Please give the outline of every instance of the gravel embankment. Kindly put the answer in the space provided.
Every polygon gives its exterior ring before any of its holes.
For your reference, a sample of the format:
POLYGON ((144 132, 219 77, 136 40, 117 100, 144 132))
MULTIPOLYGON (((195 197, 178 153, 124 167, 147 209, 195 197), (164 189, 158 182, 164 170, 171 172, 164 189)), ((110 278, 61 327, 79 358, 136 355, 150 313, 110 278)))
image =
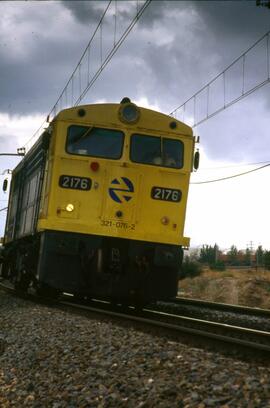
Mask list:
POLYGON ((270 367, 259 366, 255 363, 247 363, 228 358, 221 355, 189 347, 180 343, 143 333, 131 328, 127 329, 114 323, 88 319, 12 297, 0 291, 0 408, 6 407, 99 408, 113 407, 144 408, 199 408, 214 407, 233 408, 244 407, 253 408, 270 406, 270 367))

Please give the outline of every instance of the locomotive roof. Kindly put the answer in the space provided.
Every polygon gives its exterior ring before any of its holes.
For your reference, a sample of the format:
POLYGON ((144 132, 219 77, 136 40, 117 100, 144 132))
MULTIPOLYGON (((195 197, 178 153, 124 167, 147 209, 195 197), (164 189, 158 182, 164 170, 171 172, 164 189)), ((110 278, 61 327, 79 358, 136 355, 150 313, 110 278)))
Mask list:
MULTIPOLYGON (((146 108, 141 107, 137 107, 140 113, 139 120, 134 123, 122 123, 119 117, 119 111, 123 105, 123 103, 105 103, 103 104, 94 104, 82 105, 62 110, 56 115, 52 121, 52 123, 58 121, 68 121, 74 123, 88 123, 92 124, 93 122, 100 123, 106 123, 107 125, 130 129, 131 130, 135 128, 139 130, 148 132, 152 130, 159 131, 169 132, 176 135, 183 135, 192 137, 193 133, 192 128, 184 123, 170 116, 160 112, 146 108), (85 114, 82 118, 78 112, 84 110, 85 114), (172 122, 176 123, 175 127, 170 126, 172 122)), ((42 143, 42 134, 21 162, 14 168, 13 172, 16 173, 29 159, 36 150, 40 150, 42 143)), ((135 104, 131 103, 129 104, 136 106, 135 104)), ((43 134, 46 133, 46 129, 45 129, 43 134)))
MULTIPOLYGON (((173 133, 189 136, 193 136, 192 128, 180 121, 170 116, 163 113, 146 108, 141 107, 137 107, 139 111, 140 115, 139 119, 134 124, 130 123, 122 123, 119 117, 119 111, 123 105, 121 104, 115 104, 108 103, 104 104, 96 104, 82 105, 62 110, 54 119, 54 121, 61 120, 76 122, 82 122, 82 120, 87 123, 88 121, 91 123, 95 122, 102 123, 106 122, 109 125, 114 125, 129 128, 145 129, 150 130, 150 128, 157 130, 168 132, 169 131, 173 133), (86 111, 82 119, 79 112, 86 111), (172 122, 176 123, 175 127, 170 126, 172 122), (150 120, 152 124, 149 126, 150 120)), ((134 104, 130 104, 135 106, 134 104)))

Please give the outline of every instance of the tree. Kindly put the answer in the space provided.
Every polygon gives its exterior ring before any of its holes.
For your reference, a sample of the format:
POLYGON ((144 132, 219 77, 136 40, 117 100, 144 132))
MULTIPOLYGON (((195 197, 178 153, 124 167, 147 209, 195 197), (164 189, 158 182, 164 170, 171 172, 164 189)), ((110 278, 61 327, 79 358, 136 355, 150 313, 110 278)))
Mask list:
POLYGON ((213 248, 211 245, 203 245, 203 247, 201 248, 199 260, 202 263, 214 264, 216 262, 218 251, 218 246, 216 243, 213 248))
POLYGON ((264 252, 262 247, 261 245, 259 246, 258 247, 256 251, 256 265, 258 266, 262 266, 264 263, 264 252))
POLYGON ((270 1, 268 0, 256 0, 256 6, 268 7, 266 8, 270 9, 270 1))
POLYGON ((186 257, 185 255, 184 261, 183 261, 179 276, 179 279, 183 279, 187 277, 192 278, 200 275, 202 271, 202 269, 200 263, 191 257, 187 255, 186 257))
POLYGON ((234 245, 233 244, 227 254, 228 256, 228 260, 231 265, 237 265, 238 263, 238 250, 236 246, 234 245))
POLYGON ((269 270, 270 270, 270 251, 264 251, 264 267, 269 270))
POLYGON ((244 264, 247 265, 251 266, 251 252, 250 248, 246 248, 246 249, 244 257, 244 264))

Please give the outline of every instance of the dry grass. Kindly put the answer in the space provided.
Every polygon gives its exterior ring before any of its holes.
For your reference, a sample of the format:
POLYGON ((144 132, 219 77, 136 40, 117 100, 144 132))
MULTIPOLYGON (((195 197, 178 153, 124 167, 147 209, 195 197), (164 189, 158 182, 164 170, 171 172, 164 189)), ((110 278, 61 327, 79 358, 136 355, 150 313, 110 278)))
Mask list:
POLYGON ((180 281, 179 287, 181 296, 212 301, 244 305, 254 307, 270 308, 270 271, 262 269, 255 270, 257 269, 245 268, 247 269, 228 269, 224 271, 214 271, 207 269, 204 270, 200 276, 193 278, 186 278, 180 281))
POLYGON ((205 268, 202 273, 201 276, 216 279, 222 277, 232 277, 239 280, 246 280, 247 278, 254 277, 267 280, 270 282, 270 271, 263 268, 258 268, 257 270, 254 268, 250 268, 246 267, 248 268, 229 268, 224 271, 216 271, 205 268))

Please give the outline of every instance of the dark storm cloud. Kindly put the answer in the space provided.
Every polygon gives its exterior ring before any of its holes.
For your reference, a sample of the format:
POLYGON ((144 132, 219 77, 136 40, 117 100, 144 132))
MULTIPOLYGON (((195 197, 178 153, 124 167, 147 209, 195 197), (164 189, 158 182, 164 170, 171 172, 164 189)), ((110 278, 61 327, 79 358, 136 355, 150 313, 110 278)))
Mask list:
POLYGON ((49 107, 55 102, 56 95, 60 93, 64 78, 68 79, 68 77, 73 59, 69 59, 63 51, 63 46, 58 47, 53 45, 46 56, 41 53, 34 53, 29 57, 27 61, 20 61, 18 65, 6 60, 1 59, 1 70, 2 72, 0 80, 1 91, 0 96, 0 110, 4 113, 6 112, 12 115, 18 114, 24 114, 40 112, 47 112, 49 107), (57 59, 63 57, 61 61, 57 59))
MULTIPOLYGON (((69 10, 78 21, 79 22, 85 24, 93 23, 97 25, 109 3, 109 1, 92 2, 93 1, 67 1, 63 0, 62 5, 69 10)), ((136 14, 137 8, 137 0, 129 1, 118 1, 116 5, 115 2, 111 2, 108 9, 110 14, 114 16, 116 13, 117 25, 119 22, 119 20, 125 20, 127 21, 134 18, 136 14)), ((169 6, 162 1, 155 1, 154 7, 148 7, 148 10, 151 9, 150 13, 145 13, 144 23, 141 19, 138 23, 138 25, 141 24, 149 26, 155 21, 161 18, 164 12, 164 7, 166 8, 169 6)), ((143 3, 142 0, 138 5, 138 9, 140 9, 143 3)))
MULTIPOLYGON (((151 73, 145 82, 145 90, 153 99, 166 101, 162 106, 168 106, 169 111, 183 103, 197 91, 211 80, 269 30, 269 10, 256 7, 256 2, 237 2, 184 2, 170 3, 176 18, 169 17, 171 10, 166 7, 160 9, 158 25, 165 27, 169 20, 171 28, 175 22, 172 40, 159 44, 154 37, 149 47, 144 46, 143 53, 143 59, 151 73)), ((211 157, 235 160, 255 159, 266 160, 264 147, 269 145, 267 131, 267 119, 263 124, 260 115, 264 111, 264 119, 269 115, 269 94, 265 86, 265 91, 254 93, 252 97, 246 99, 247 106, 241 108, 244 103, 240 103, 236 114, 234 108, 228 109, 225 115, 218 115, 216 119, 209 120, 205 125, 196 130, 202 137, 204 148, 211 157), (254 134, 259 134, 258 138, 254 139, 254 134)), ((263 48, 252 51, 252 58, 246 58, 245 85, 259 83, 263 76, 259 77, 258 73, 266 61, 262 58, 262 54, 266 54, 266 41, 263 48)), ((243 70, 242 65, 236 69, 231 70, 226 81, 227 92, 234 92, 234 96, 240 96, 242 89, 243 81, 242 74, 243 70)), ((149 9, 148 20, 152 11, 149 9)), ((223 98, 222 91, 219 97, 223 98)))
MULTIPOLYGON (((129 35, 82 103, 90 103, 100 100, 115 102, 126 96, 136 99, 146 98, 151 105, 158 105, 163 112, 168 113, 186 100, 221 71, 269 29, 269 21, 270 13, 268 9, 257 7, 255 2, 237 2, 153 1, 144 13, 137 26, 129 35)), ((52 107, 76 65, 108 2, 69 2, 53 2, 46 4, 42 2, 35 7, 36 3, 27 3, 16 5, 8 4, 16 18, 14 24, 6 35, 0 37, 0 112, 7 112, 11 114, 33 114, 39 112, 46 115, 52 107)), ((129 2, 118 2, 120 21, 130 18, 129 2)), ((210 132, 204 139, 206 144, 217 147, 215 142, 216 132, 210 132)), ((104 46, 106 42, 105 37, 111 40, 112 32, 104 28, 104 46)), ((229 139, 224 138, 224 152, 230 152, 229 139)), ((262 92, 258 97, 266 102, 267 94, 262 92)), ((106 28, 113 27, 112 20, 106 20, 106 28)), ((5 19, 5 9, 2 5, 2 24, 5 19)), ((237 82, 240 76, 235 72, 233 79, 237 82)), ((114 1, 110 12, 113 18, 114 1)), ((133 12, 137 2, 132 2, 133 12)), ((100 55, 96 53, 98 59, 100 55)))
MULTIPOLYGON (((170 26, 175 35, 169 51, 167 44, 163 46, 163 50, 159 49, 160 52, 166 52, 170 51, 171 57, 168 61, 168 65, 169 71, 175 60, 183 68, 188 67, 187 72, 197 70, 197 74, 193 76, 194 80, 205 75, 205 83, 211 79, 211 70, 213 78, 220 70, 222 70, 264 34, 269 30, 270 12, 268 9, 256 6, 256 1, 215 1, 165 2, 159 1, 151 4, 141 22, 157 19, 161 27, 166 26, 166 22, 170 22, 170 26), (185 23, 185 17, 198 15, 197 17, 186 26, 184 31, 180 29, 185 23), (175 14, 174 27, 169 19, 169 15, 175 14), (202 65, 206 67, 206 76, 202 65)), ((152 51, 150 55, 155 55, 152 51)))
POLYGON ((153 27, 154 23, 158 23, 163 20, 166 15, 168 11, 173 13, 173 10, 178 11, 182 9, 180 8, 185 8, 189 7, 189 2, 185 1, 180 1, 182 2, 176 1, 154 0, 148 7, 144 13, 143 18, 139 20, 138 25, 138 26, 143 27, 148 29, 153 27))
POLYGON ((99 3, 90 1, 66 1, 64 0, 60 3, 66 8, 73 14, 76 19, 84 24, 88 25, 92 23, 96 25, 100 19, 107 4, 107 2, 103 1, 99 3))
MULTIPOLYGON (((202 2, 193 2, 194 9, 208 28, 200 57, 200 61, 204 61, 212 55, 217 57, 214 65, 208 67, 210 73, 214 72, 211 76, 205 72, 205 83, 212 79, 215 71, 219 73, 244 52, 269 30, 270 13, 268 9, 256 6, 256 1, 244 1, 202 2), (208 39, 213 43, 209 46, 208 39)), ((269 124, 270 97, 269 92, 269 84, 260 91, 257 91, 240 103, 228 109, 223 113, 205 123, 196 130, 202 134, 206 151, 211 157, 222 158, 226 157, 234 161, 261 160, 269 160, 265 148, 269 143, 267 131, 269 124), (219 127, 222 122, 222 128, 219 127), (222 143, 222 149, 219 148, 222 143)), ((266 41, 259 46, 253 49, 245 60, 245 77, 246 89, 250 84, 254 85, 267 78, 266 41), (264 69, 265 75, 258 72, 264 69)), ((240 64, 228 72, 226 85, 228 94, 229 87, 236 97, 236 95, 240 96, 243 82, 242 69, 242 59, 240 64)))
MULTIPOLYGON (((0 112, 6 112, 13 115, 18 113, 23 114, 42 112, 46 114, 53 106, 68 80, 92 34, 108 2, 64 1, 57 4, 58 8, 50 19, 50 7, 55 7, 55 3, 49 3, 47 11, 49 17, 36 15, 38 10, 34 8, 35 3, 25 4, 17 14, 13 12, 14 25, 18 26, 18 30, 16 42, 12 41, 9 35, 6 40, 0 40, 0 112), (27 23, 28 32, 24 26, 24 36, 20 39, 20 19, 27 23), (72 27, 66 16, 67 10, 73 21, 72 27), (37 26, 33 28, 34 21, 37 26), (51 32, 51 36, 46 35, 51 32)), ((129 14, 124 10, 129 8, 129 3, 119 2, 118 9, 122 20, 129 14)), ((105 54, 106 36, 112 38, 112 32, 104 29, 103 50, 105 54)), ((110 28, 114 20, 112 15, 106 21, 106 29, 110 28)), ((99 47, 99 39, 94 45, 99 47)), ((123 27, 119 21, 119 30, 123 27)), ((95 54, 100 58, 99 50, 95 54)), ((40 9, 45 6, 42 2, 40 9)), ((111 99, 108 93, 106 98, 111 99)), ((78 85, 78 77, 75 84, 78 85)), ((133 16, 135 15, 133 6, 133 16)))
POLYGON ((0 112, 6 112, 12 115, 21 114, 32 114, 40 112, 46 114, 52 107, 63 88, 89 40, 89 27, 79 26, 73 23, 67 18, 64 7, 59 3, 54 17, 50 18, 50 7, 56 7, 53 3, 49 3, 43 11, 48 13, 48 18, 38 14, 46 4, 41 4, 39 10, 34 7, 36 3, 25 4, 16 12, 16 4, 7 4, 11 9, 8 14, 3 6, 2 26, 0 25, 0 54, 0 112), (4 25, 10 20, 12 24, 10 30, 16 27, 17 31, 16 37, 12 32, 7 32, 4 25))
POLYGON ((214 33, 218 40, 227 40, 231 41, 233 38, 236 42, 241 37, 248 37, 253 38, 253 35, 259 37, 269 26, 270 11, 265 8, 256 6, 256 0, 242 1, 192 1, 193 5, 198 12, 209 27, 210 30, 214 33))
POLYGON ((207 57, 214 53, 221 55, 219 70, 223 69, 244 52, 269 30, 270 12, 268 9, 256 6, 256 1, 193 1, 193 7, 200 15, 202 22, 208 27, 208 32, 205 41, 207 42, 210 36, 215 43, 214 48, 208 47, 207 57))

